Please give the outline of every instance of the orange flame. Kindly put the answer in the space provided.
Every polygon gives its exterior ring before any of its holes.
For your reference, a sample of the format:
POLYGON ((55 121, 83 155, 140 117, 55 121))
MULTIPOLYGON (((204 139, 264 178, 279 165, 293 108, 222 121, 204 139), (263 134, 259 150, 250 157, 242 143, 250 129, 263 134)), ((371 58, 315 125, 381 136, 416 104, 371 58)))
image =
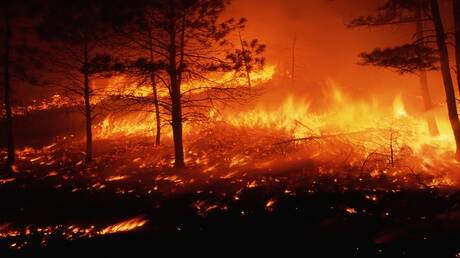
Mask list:
POLYGON ((130 231, 143 226, 144 225, 148 222, 143 216, 139 216, 134 218, 133 218, 107 227, 99 231, 98 234, 102 235, 130 231))

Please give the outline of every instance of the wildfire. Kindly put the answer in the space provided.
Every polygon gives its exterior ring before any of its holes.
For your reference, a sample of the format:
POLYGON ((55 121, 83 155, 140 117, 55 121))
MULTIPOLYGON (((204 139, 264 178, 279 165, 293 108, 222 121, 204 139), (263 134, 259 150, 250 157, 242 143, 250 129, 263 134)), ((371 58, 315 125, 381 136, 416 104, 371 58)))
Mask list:
MULTIPOLYGON (((306 158, 322 161, 344 160, 344 164, 359 167, 373 177, 378 177, 386 173, 395 176, 413 171, 430 172, 434 166, 440 171, 449 169, 457 164, 451 154, 455 148, 455 144, 448 121, 439 116, 438 123, 440 135, 435 137, 431 136, 424 118, 411 114, 406 110, 402 95, 395 95, 392 106, 383 105, 374 100, 356 100, 344 93, 334 81, 328 79, 324 97, 328 105, 321 111, 312 111, 310 100, 292 95, 287 95, 284 101, 269 106, 260 104, 249 110, 225 110, 221 112, 215 109, 208 110, 206 124, 189 122, 184 123, 184 132, 186 149, 195 144, 192 151, 186 151, 186 163, 203 166, 202 171, 212 174, 227 168, 225 175, 218 175, 223 179, 235 177, 242 167, 252 166, 258 169, 271 169, 278 163, 289 162, 306 158), (216 132, 223 137, 215 147, 216 132), (289 159, 279 157, 285 155, 290 151, 289 159), (244 136, 237 133, 242 133, 251 140, 244 141, 244 136)), ((155 115, 151 112, 129 112, 121 114, 111 113, 93 127, 96 140, 133 136, 151 137, 155 135, 155 115)), ((50 166, 59 162, 54 153, 58 149, 56 143, 39 149, 27 147, 17 151, 18 160, 27 162, 33 165, 45 165, 50 166)), ((128 158, 136 169, 170 166, 174 159, 167 150, 170 146, 155 150, 155 154, 145 158, 141 152, 134 153, 128 158)), ((252 83, 254 87, 271 79, 275 72, 275 66, 266 66, 264 70, 251 72, 252 83)), ((431 183, 426 182, 427 186, 440 184, 453 185, 452 179, 442 175, 431 183)), ((127 86, 125 93, 138 89, 142 91, 134 94, 138 96, 149 96, 151 89, 127 86)), ((127 175, 117 174, 105 178, 106 182, 125 180, 127 175)), ((163 126, 162 137, 168 138, 173 136, 169 126, 163 126)), ((248 188, 255 187, 261 183, 257 181, 247 181, 248 188)), ((223 81, 229 79, 227 74, 220 78, 223 81)), ((80 157, 77 166, 84 164, 80 157)), ((109 84, 107 91, 116 87, 109 84)), ((105 186, 102 184, 92 188, 99 188, 105 186)), ((122 82, 114 80, 113 84, 122 82)), ((245 84, 244 80, 237 83, 245 84)))
POLYGON ((29 105, 18 105, 14 106, 12 111, 15 116, 21 116, 26 115, 30 113, 51 109, 56 109, 68 107, 75 105, 69 99, 59 94, 55 94, 48 98, 38 99, 33 100, 29 105))
POLYGON ((374 102, 367 103, 350 99, 337 88, 332 86, 328 110, 324 113, 315 113, 310 111, 310 102, 289 96, 285 100, 278 108, 259 106, 252 110, 243 112, 220 115, 216 112, 209 113, 212 119, 223 121, 235 127, 242 128, 262 128, 280 131, 290 134, 293 138, 316 137, 320 138, 330 135, 343 135, 360 133, 364 136, 368 131, 376 131, 368 137, 374 137, 374 139, 365 139, 367 148, 371 149, 383 144, 384 142, 375 143, 375 134, 389 141, 398 141, 398 144, 408 146, 415 151, 421 151, 427 146, 436 146, 432 149, 440 153, 454 150, 455 144, 448 122, 440 119, 439 124, 441 135, 437 137, 431 136, 423 118, 415 117, 408 114, 405 108, 404 103, 400 95, 396 96, 393 102, 393 109, 388 112, 374 102))
MULTIPOLYGON (((349 154, 349 165, 358 166, 372 174, 372 171, 391 170, 395 168, 409 167, 404 173, 413 170, 428 172, 433 165, 442 169, 457 164, 451 154, 455 148, 455 144, 448 121, 439 116, 438 125, 441 134, 435 137, 431 136, 424 118, 412 115, 406 110, 402 95, 395 95, 392 106, 380 104, 374 99, 368 100, 356 100, 344 93, 334 81, 328 80, 328 89, 324 94, 328 104, 325 110, 320 112, 311 110, 309 100, 289 95, 280 104, 267 106, 261 104, 252 109, 243 111, 229 111, 219 112, 213 109, 206 115, 211 125, 224 124, 233 129, 247 131, 262 130, 273 133, 273 137, 281 137, 278 142, 285 140, 315 142, 317 149, 308 154, 308 157, 320 160, 336 160, 352 150, 354 155, 349 154), (331 145, 322 149, 322 144, 331 145)), ((110 114, 101 122, 95 126, 96 139, 107 139, 115 137, 138 136, 155 136, 155 114, 145 112, 133 112, 124 115, 110 114)), ((254 155, 238 152, 233 153, 229 148, 224 155, 228 160, 228 168, 236 169, 253 163, 254 155)), ((207 167, 203 171, 218 171, 216 164, 205 154, 201 157, 191 153, 186 159, 187 163, 201 164, 207 167)), ((273 77, 275 70, 274 66, 268 66, 263 71, 253 72, 252 77, 255 81, 264 82, 273 77)), ((200 137, 202 125, 187 122, 183 125, 186 138, 200 137)), ((257 164, 260 168, 269 167, 274 164, 270 159, 262 157, 257 164)), ((162 131, 162 137, 172 137, 172 132, 166 125, 162 131)), ((157 159, 158 164, 170 165, 171 159, 157 159)), ((134 162, 141 168, 146 167, 145 159, 134 162)), ((451 185, 450 181, 445 178, 437 181, 451 185)), ((257 133, 254 137, 264 137, 257 133)), ((267 145, 265 141, 258 145, 267 145)), ((227 173, 232 176, 234 170, 227 173)), ((402 171, 390 171, 394 174, 402 171)), ((310 150, 314 147, 306 145, 310 150)))
MULTIPOLYGON (((154 135, 156 122, 155 114, 151 112, 132 112, 129 114, 118 116, 111 114, 107 115, 104 120, 99 123, 95 126, 96 132, 96 138, 105 139, 116 136, 146 135, 150 136, 154 135)), ((151 86, 129 84, 124 77, 113 77, 110 81, 107 87, 104 89, 105 93, 103 96, 124 96, 147 97, 153 94, 153 90, 151 86), (124 85, 122 88, 118 85, 124 85)), ((260 84, 271 80, 275 72, 276 66, 272 65, 267 65, 264 69, 251 72, 250 74, 252 86, 255 87, 260 84)), ((247 82, 245 78, 236 77, 232 71, 211 79, 212 83, 217 84, 235 85, 239 87, 246 86, 247 82)), ((182 92, 192 91, 195 95, 206 90, 206 87, 197 87, 194 82, 182 85, 182 92)), ((159 98, 163 98, 167 96, 167 92, 163 90, 158 93, 159 98)), ((166 136, 172 136, 171 132, 166 130, 166 136)), ((95 103, 102 101, 98 98, 95 103)))
POLYGON ((155 115, 152 113, 142 112, 138 112, 132 115, 128 115, 121 117, 116 117, 110 114, 101 122, 95 126, 96 132, 96 138, 102 139, 106 139, 112 137, 121 136, 142 135, 146 136, 150 136, 154 135, 155 119, 155 115))

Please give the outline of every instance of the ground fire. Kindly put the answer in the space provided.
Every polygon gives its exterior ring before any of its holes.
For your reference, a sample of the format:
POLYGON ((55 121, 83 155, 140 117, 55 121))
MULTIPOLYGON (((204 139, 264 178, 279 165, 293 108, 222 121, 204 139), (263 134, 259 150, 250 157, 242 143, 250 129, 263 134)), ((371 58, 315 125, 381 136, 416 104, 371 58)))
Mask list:
POLYGON ((6 257, 54 256, 119 255, 121 250, 136 252, 167 251, 174 254, 182 248, 202 254, 211 250, 207 246, 219 247, 220 252, 252 248, 257 240, 265 243, 263 249, 255 249, 258 255, 278 249, 313 254, 320 252, 322 257, 460 257, 460 174, 460 121, 458 116, 460 53, 460 0, 279 1, 169 0, 126 1, 122 0, 81 0, 70 2, 54 0, 6 1, 0 3, 2 112, 0 150, 0 254, 6 257))

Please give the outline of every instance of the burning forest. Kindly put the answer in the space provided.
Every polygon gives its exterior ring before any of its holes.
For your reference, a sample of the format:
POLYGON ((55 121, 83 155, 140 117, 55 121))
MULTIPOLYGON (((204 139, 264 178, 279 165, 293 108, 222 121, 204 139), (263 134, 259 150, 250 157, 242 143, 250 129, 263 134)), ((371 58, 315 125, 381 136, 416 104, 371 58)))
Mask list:
POLYGON ((219 253, 245 249, 260 255, 277 249, 323 257, 460 257, 460 122, 458 113, 460 79, 460 0, 322 0, 304 1, 144 0, 140 1, 106 0, 59 1, 55 0, 3 0, 1 6, 1 96, 2 110, 0 150, 0 255, 7 257, 53 256, 120 255, 120 251, 141 252, 182 252, 213 253, 208 245, 220 248, 219 253), (257 241, 264 248, 255 248, 257 241))

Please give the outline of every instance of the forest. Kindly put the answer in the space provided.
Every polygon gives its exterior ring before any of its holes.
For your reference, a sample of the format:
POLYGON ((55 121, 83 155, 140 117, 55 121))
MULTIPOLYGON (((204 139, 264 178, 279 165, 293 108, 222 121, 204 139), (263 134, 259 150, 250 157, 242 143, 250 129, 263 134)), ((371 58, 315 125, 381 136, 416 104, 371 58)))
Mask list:
POLYGON ((139 257, 144 254, 231 255, 299 254, 316 257, 460 257, 460 129, 460 0, 311 0, 307 1, 251 0, 2 0, 0 4, 0 104, 0 253, 1 257, 114 256, 139 257))

